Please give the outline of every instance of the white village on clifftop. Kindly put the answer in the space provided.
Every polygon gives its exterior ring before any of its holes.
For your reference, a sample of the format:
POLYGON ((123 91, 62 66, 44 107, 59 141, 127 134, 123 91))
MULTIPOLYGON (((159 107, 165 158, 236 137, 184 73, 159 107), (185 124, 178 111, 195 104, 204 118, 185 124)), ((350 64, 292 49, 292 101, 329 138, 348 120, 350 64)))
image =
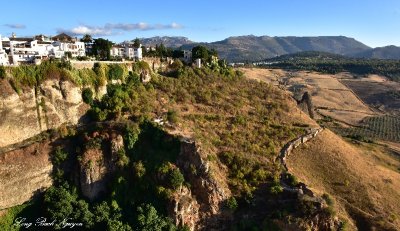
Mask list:
MULTIPOLYGON (((13 32, 11 37, 2 37, 0 34, 0 66, 3 65, 39 64, 44 60, 50 59, 75 58, 84 58, 91 50, 93 44, 90 42, 84 42, 75 37, 72 37, 64 33, 54 36, 37 35, 32 37, 18 37, 13 32)), ((120 59, 135 60, 142 60, 142 48, 134 46, 133 42, 126 41, 112 46, 110 50, 111 57, 120 59)))

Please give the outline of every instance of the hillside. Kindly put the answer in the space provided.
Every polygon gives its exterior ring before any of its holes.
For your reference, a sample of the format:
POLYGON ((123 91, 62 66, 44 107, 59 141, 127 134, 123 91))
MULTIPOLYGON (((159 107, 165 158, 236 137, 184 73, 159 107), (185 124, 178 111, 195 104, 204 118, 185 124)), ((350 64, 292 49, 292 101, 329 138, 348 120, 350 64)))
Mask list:
POLYGON ((369 59, 353 58, 330 53, 315 51, 306 51, 297 53, 284 55, 268 59, 258 65, 270 68, 276 68, 290 70, 300 70, 315 71, 323 73, 336 74, 342 72, 348 72, 357 76, 366 76, 372 74, 382 75, 387 77, 391 80, 396 81, 400 81, 400 60, 369 59))
POLYGON ((226 59, 230 62, 251 62, 258 61, 288 54, 293 54, 308 51, 318 51, 318 52, 335 54, 347 57, 369 59, 400 59, 400 48, 395 46, 389 46, 372 48, 352 38, 341 36, 296 37, 296 36, 281 37, 259 36, 247 35, 249 36, 240 36, 232 37, 219 41, 207 43, 202 42, 198 43, 192 41, 185 37, 170 37, 166 36, 162 37, 141 38, 143 46, 154 46, 162 43, 168 47, 175 48, 190 49, 197 45, 203 45, 217 50, 221 58, 226 59))
POLYGON ((332 36, 310 37, 279 37, 259 36, 261 37, 253 36, 240 36, 238 37, 231 37, 218 42, 211 43, 210 46, 216 49, 223 58, 234 61, 246 60, 251 61, 260 60, 286 54, 295 53, 303 51, 318 51, 327 52, 344 55, 347 55, 370 49, 369 47, 359 42, 352 38, 348 38, 343 36, 332 36))
MULTIPOLYGON (((221 57, 226 59, 231 62, 257 61, 282 55, 295 53, 305 51, 315 51, 328 52, 343 55, 349 55, 365 51, 371 48, 354 39, 342 36, 331 36, 309 37, 294 37, 296 36, 284 37, 256 36, 250 35, 248 36, 244 36, 230 37, 224 40, 210 43, 203 43, 203 45, 216 49, 221 57)), ((188 49, 197 44, 189 44, 182 47, 188 49)))
POLYGON ((360 58, 375 59, 400 59, 400 47, 394 46, 387 46, 383 47, 380 47, 364 51, 352 55, 350 56, 360 58))
POLYGON ((98 230, 106 227, 111 230, 155 230, 159 227, 169 230, 250 230, 261 226, 265 229, 290 227, 302 230, 312 229, 321 230, 329 228, 338 229, 344 221, 332 215, 330 208, 320 194, 304 194, 301 190, 302 185, 283 172, 282 167, 276 160, 282 148, 290 141, 319 126, 299 110, 289 94, 270 85, 245 79, 239 71, 224 67, 195 69, 183 66, 171 66, 163 72, 164 76, 152 72, 145 61, 132 64, 118 65, 95 64, 93 68, 75 69, 63 63, 45 63, 39 66, 7 67, 4 82, 13 84, 9 94, 22 88, 20 94, 33 87, 37 88, 48 81, 60 79, 82 89, 82 101, 91 106, 86 115, 90 120, 75 126, 73 124, 44 132, 41 139, 31 142, 23 142, 1 152, 0 163, 0 176, 9 187, 0 189, 1 198, 14 198, 1 201, 1 209, 9 210, 0 218, 0 229, 7 231, 17 216, 32 218, 39 216, 60 220, 64 217, 70 217, 77 222, 83 222, 84 230, 98 230), (27 179, 27 174, 33 174, 37 180, 32 182, 22 193, 19 186, 27 179), (108 83, 107 92, 101 99, 95 97, 100 88, 108 83), (141 83, 140 73, 151 73, 151 82, 141 83), (37 167, 23 162, 27 159, 32 163, 41 162, 37 167), (176 77, 167 77, 171 73, 178 73, 176 77), (25 204, 31 195, 35 199, 25 204), (44 166, 42 172, 38 166, 44 166))
POLYGON ((400 208, 397 203, 400 199, 400 175, 399 170, 390 166, 398 166, 399 162, 399 158, 387 156, 388 150, 369 144, 361 144, 355 145, 347 142, 329 131, 325 131, 308 145, 294 151, 288 162, 289 167, 298 178, 317 189, 331 194, 343 213, 348 213, 359 230, 370 230, 374 228, 377 230, 396 230, 400 225, 399 221, 396 214, 400 214, 400 208))
MULTIPOLYGON (((399 222, 397 215, 400 209, 395 201, 399 200, 399 183, 400 172, 398 167, 400 162, 398 147, 398 116, 393 111, 375 110, 376 101, 367 100, 372 96, 384 98, 386 93, 399 88, 399 83, 391 81, 381 76, 370 75, 365 78, 354 78, 350 73, 328 74, 304 71, 274 69, 240 68, 248 78, 270 83, 292 92, 295 98, 299 99, 304 92, 309 92, 316 121, 326 129, 318 134, 316 138, 294 150, 286 160, 289 171, 317 192, 329 194, 332 198, 332 203, 336 205, 338 215, 348 219, 348 230, 398 230, 399 222)), ((331 55, 314 54, 314 57, 336 57, 331 55)), ((381 108, 385 106, 389 107, 392 102, 385 102, 380 104, 381 108)), ((305 57, 303 53, 296 57, 305 57)))

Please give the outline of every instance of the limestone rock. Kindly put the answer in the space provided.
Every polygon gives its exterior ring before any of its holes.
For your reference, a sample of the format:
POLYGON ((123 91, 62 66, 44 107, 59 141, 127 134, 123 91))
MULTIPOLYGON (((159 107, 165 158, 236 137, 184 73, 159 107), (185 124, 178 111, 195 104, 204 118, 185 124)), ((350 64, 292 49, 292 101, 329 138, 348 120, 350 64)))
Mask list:
POLYGON ((171 204, 170 215, 173 219, 177 226, 187 226, 192 231, 196 230, 196 226, 200 219, 199 212, 200 207, 196 200, 193 197, 190 190, 185 186, 181 186, 178 191, 173 194, 171 204))
POLYGON ((177 162, 178 167, 183 171, 186 180, 190 183, 192 191, 196 199, 200 206, 201 215, 200 220, 200 226, 208 228, 218 226, 222 224, 221 220, 228 219, 222 211, 222 203, 231 197, 231 193, 227 185, 213 177, 210 165, 202 156, 202 154, 195 142, 183 137, 181 140, 181 150, 177 162))
POLYGON ((69 82, 52 79, 43 82, 36 90, 31 88, 24 88, 22 92, 18 95, 15 91, 8 91, 11 87, 8 81, 0 81, 0 89, 7 89, 0 96, 0 114, 1 118, 0 123, 0 147, 2 147, 20 142, 36 135, 47 129, 56 128, 65 123, 73 124, 77 124, 79 120, 89 107, 82 102, 81 89, 69 82))
POLYGON ((82 194, 90 200, 96 199, 101 192, 106 192, 105 181, 104 177, 105 177, 107 173, 107 169, 106 164, 104 160, 102 151, 99 149, 90 149, 83 152, 82 159, 80 165, 80 182, 82 194))
POLYGON ((50 160, 50 153, 52 149, 48 140, 41 143, 37 143, 24 147, 20 149, 0 154, 0 210, 22 204, 31 199, 39 192, 43 191, 52 185, 52 181, 51 174, 53 166, 50 160))

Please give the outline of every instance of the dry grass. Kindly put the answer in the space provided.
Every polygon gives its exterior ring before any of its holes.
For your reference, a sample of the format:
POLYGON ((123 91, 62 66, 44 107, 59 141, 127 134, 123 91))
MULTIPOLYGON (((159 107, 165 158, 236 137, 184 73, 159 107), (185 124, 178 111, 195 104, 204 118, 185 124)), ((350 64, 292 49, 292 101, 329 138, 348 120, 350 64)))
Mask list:
POLYGON ((386 229, 396 230, 396 227, 400 227, 400 203, 400 173, 390 166, 400 164, 399 158, 389 157, 386 150, 379 146, 370 144, 356 145, 351 144, 342 139, 330 131, 326 130, 320 134, 317 138, 303 146, 295 150, 288 160, 288 164, 290 171, 296 175, 300 180, 322 192, 326 192, 332 195, 336 199, 340 212, 339 214, 346 217, 346 213, 350 214, 352 219, 360 230, 373 227, 377 228, 377 230, 386 229))
POLYGON ((247 78, 259 81, 261 81, 274 84, 274 85, 278 85, 278 79, 283 77, 287 75, 287 72, 283 70, 279 69, 270 69, 250 68, 239 68, 240 71, 244 73, 244 74, 247 78))
POLYGON ((337 121, 343 122, 346 124, 354 125, 358 125, 365 117, 373 115, 374 114, 364 112, 350 111, 352 112, 347 111, 332 109, 317 109, 318 113, 332 118, 337 121))
MULTIPOLYGON (((348 79, 353 77, 345 72, 337 75, 333 75, 304 71, 291 72, 277 69, 242 68, 242 70, 247 78, 254 79, 270 83, 278 84, 279 80, 282 82, 286 82, 286 87, 296 95, 300 96, 303 92, 307 91, 311 93, 314 106, 317 108, 322 108, 326 110, 320 110, 321 114, 328 116, 348 124, 358 124, 361 120, 367 116, 376 115, 377 113, 373 111, 356 95, 346 86, 339 81, 341 79, 348 79)), ((383 81, 381 77, 371 76, 369 79, 377 81, 383 81)))

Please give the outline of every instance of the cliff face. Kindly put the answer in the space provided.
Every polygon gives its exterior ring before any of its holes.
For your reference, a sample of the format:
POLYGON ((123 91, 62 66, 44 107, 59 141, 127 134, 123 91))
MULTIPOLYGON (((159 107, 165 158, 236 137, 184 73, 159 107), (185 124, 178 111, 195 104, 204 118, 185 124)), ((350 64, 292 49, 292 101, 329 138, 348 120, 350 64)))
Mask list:
MULTIPOLYGON (((189 226, 192 230, 205 229, 203 230, 218 229, 223 229, 223 224, 227 224, 227 220, 231 219, 229 213, 225 213, 223 209, 223 203, 232 195, 226 183, 223 179, 217 179, 215 170, 206 159, 205 155, 194 141, 185 138, 181 138, 181 150, 177 162, 177 166, 183 171, 186 180, 190 183, 192 192, 193 195, 200 207, 192 206, 187 206, 187 208, 192 208, 176 213, 179 214, 185 213, 190 215, 180 222, 189 226), (198 219, 199 219, 195 227, 191 225, 198 219), (192 215, 198 213, 199 218, 192 215)), ((179 216, 184 218, 186 216, 179 216)))
POLYGON ((64 123, 76 124, 88 108, 82 101, 81 92, 80 88, 67 81, 53 80, 47 80, 36 89, 31 89, 25 88, 19 95, 15 92, 7 81, 0 81, 0 89, 4 90, 0 97, 0 114, 1 118, 0 123, 0 147, 2 147, 20 142, 26 139, 34 136, 45 130, 55 128, 64 123))
POLYGON ((82 155, 82 158, 79 164, 80 170, 80 175, 79 177, 82 194, 90 200, 93 200, 97 198, 108 191, 107 185, 111 179, 112 174, 117 170, 118 152, 124 149, 124 145, 122 136, 118 134, 112 133, 111 134, 107 133, 102 134, 94 133, 91 139, 93 140, 101 136, 106 144, 102 146, 89 148, 84 151, 82 155))
POLYGON ((51 173, 53 167, 50 158, 50 153, 52 149, 50 141, 45 141, 41 143, 36 143, 20 149, 0 154, 0 210, 24 203, 32 198, 36 194, 44 190, 52 185, 51 173))

